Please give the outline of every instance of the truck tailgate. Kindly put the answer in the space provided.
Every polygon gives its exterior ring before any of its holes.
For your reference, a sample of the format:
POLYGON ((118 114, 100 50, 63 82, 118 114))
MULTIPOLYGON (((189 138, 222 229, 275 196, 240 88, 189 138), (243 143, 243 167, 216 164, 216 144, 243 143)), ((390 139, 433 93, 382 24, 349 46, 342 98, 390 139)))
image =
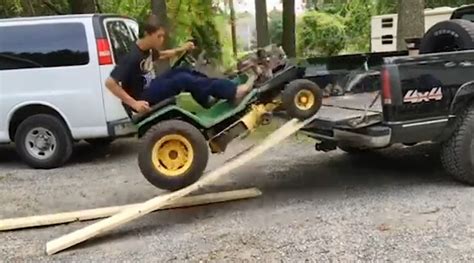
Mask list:
POLYGON ((309 125, 311 126, 315 125, 319 128, 325 128, 330 129, 335 127, 352 129, 365 127, 383 121, 382 107, 380 97, 378 97, 378 92, 367 92, 365 93, 350 94, 342 96, 334 96, 323 99, 323 105, 317 114, 316 120, 309 125))

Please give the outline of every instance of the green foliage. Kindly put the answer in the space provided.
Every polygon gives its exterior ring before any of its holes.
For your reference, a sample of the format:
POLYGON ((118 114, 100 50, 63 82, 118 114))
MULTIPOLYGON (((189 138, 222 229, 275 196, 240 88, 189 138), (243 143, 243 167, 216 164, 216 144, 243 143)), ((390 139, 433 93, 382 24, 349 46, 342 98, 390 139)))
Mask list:
POLYGON ((268 16, 269 22, 269 26, 270 40, 272 44, 277 44, 275 45, 281 46, 282 44, 283 28, 282 13, 277 11, 271 11, 268 16))
POLYGON ((377 7, 372 0, 351 0, 345 7, 343 11, 345 13, 344 22, 346 26, 347 30, 346 39, 347 37, 347 44, 346 51, 351 52, 370 52, 371 24, 371 17, 377 13, 376 10, 377 7))
MULTIPOLYGON (((389 13, 397 13, 397 0, 307 0, 307 6, 310 10, 300 20, 297 27, 298 48, 301 55, 332 55, 344 52, 368 52, 370 45, 370 22, 371 16, 389 13)), ((227 67, 235 63, 233 56, 231 38, 228 6, 224 0, 167 0, 167 13, 170 23, 170 46, 175 47, 192 37, 196 38, 200 47, 206 51, 208 55, 217 64, 225 65, 227 67)), ((51 6, 45 5, 43 1, 37 0, 0 0, 0 18, 22 16, 53 15, 59 13, 66 14, 71 11, 70 0, 48 0, 51 6)), ((97 0, 101 11, 105 13, 116 13, 129 16, 141 23, 151 11, 151 0, 97 0)), ((269 16, 269 30, 272 43, 281 45, 283 28, 281 11, 270 11, 269 16)), ((443 6, 455 7, 466 4, 472 4, 472 0, 425 0, 427 9, 443 6)), ((253 5, 253 1, 246 0, 246 3, 253 5)), ((233 0, 236 2, 245 0, 233 0)))
POLYGON ((221 60, 222 68, 229 68, 235 65, 236 61, 233 54, 232 42, 232 38, 230 24, 229 19, 231 19, 224 14, 219 14, 214 17, 214 23, 216 26, 218 33, 220 45, 221 46, 222 58, 221 60))
POLYGON ((311 11, 304 14, 297 26, 297 48, 300 56, 327 55, 326 56, 338 54, 345 46, 345 39, 346 27, 343 18, 338 15, 334 15, 316 11, 311 11))

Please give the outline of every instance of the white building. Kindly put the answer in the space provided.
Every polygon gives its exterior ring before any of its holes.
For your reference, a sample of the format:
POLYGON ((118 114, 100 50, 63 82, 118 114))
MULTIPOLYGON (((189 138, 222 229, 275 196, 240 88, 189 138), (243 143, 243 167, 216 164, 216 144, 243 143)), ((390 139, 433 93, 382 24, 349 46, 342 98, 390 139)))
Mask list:
MULTIPOLYGON (((386 14, 372 17, 371 26, 371 52, 381 52, 396 51, 397 43, 397 32, 398 14, 386 14)), ((452 16, 453 11, 457 8, 443 7, 432 9, 425 9, 425 32, 429 30, 432 26, 441 21, 447 20, 452 16)))

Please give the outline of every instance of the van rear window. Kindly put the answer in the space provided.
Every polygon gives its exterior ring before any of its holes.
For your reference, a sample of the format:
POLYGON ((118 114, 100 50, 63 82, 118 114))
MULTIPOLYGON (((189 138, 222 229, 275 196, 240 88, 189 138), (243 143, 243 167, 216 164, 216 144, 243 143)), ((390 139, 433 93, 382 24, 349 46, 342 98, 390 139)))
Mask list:
POLYGON ((106 27, 111 41, 113 52, 115 63, 119 64, 122 58, 129 52, 131 48, 134 44, 137 38, 131 28, 129 28, 125 22, 121 20, 113 20, 106 23, 106 27))
POLYGON ((0 70, 24 69, 29 68, 58 67, 84 65, 89 63, 89 55, 86 35, 84 26, 80 23, 61 23, 57 24, 42 24, 30 25, 8 26, 0 27, 0 66, 0 70))

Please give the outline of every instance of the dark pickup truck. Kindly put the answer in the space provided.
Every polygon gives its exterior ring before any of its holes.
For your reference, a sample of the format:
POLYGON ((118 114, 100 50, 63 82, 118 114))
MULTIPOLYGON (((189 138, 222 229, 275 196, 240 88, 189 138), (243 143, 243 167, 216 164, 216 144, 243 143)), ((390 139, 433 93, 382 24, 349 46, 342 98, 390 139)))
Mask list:
MULTIPOLYGON (((316 120, 301 131, 317 140, 316 149, 328 152, 337 148, 350 153, 359 153, 373 149, 385 148, 395 144, 403 144, 411 146, 423 142, 432 142, 441 144, 441 158, 445 171, 461 182, 474 185, 474 25, 474 5, 457 10, 453 15, 453 19, 441 22, 428 31, 421 41, 419 55, 400 54, 393 56, 378 56, 373 54, 368 57, 374 61, 366 65, 364 70, 350 70, 351 74, 343 74, 347 79, 341 87, 343 93, 325 98, 316 120)), ((306 69, 306 77, 317 82, 323 81, 321 71, 309 65, 306 69)), ((340 57, 335 60, 353 59, 340 57)))

